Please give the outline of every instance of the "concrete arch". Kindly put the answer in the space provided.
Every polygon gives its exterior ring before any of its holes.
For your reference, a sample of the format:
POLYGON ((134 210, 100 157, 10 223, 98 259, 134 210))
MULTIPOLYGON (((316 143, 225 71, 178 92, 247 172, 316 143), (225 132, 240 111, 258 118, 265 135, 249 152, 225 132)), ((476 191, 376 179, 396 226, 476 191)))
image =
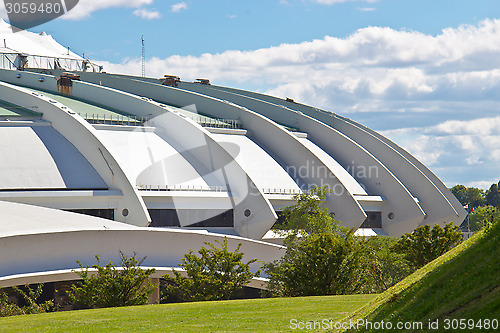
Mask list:
POLYGON ((100 83, 106 86, 136 94, 146 96, 155 100, 177 106, 183 106, 193 104, 199 106, 200 111, 212 116, 229 119, 238 119, 251 134, 255 138, 269 149, 290 167, 297 169, 311 166, 305 164, 309 161, 316 166, 322 167, 329 171, 332 177, 320 177, 313 175, 304 178, 309 184, 326 185, 334 189, 340 185, 341 189, 328 196, 328 206, 345 225, 359 227, 365 219, 366 215, 360 205, 338 176, 338 172, 307 147, 294 135, 266 117, 241 106, 212 97, 178 89, 136 80, 128 80, 118 77, 88 73, 82 73, 82 79, 100 83), (288 154, 291 150, 294 154, 288 154))
POLYGON ((198 84, 181 82, 178 86, 182 89, 193 90, 202 93, 212 94, 230 99, 239 98, 236 96, 243 96, 290 108, 304 113, 329 125, 355 141, 369 151, 393 172, 396 177, 405 185, 413 195, 419 199, 419 203, 426 214, 426 219, 421 223, 440 223, 450 221, 460 223, 466 215, 460 203, 446 187, 430 170, 414 157, 389 139, 366 127, 347 118, 343 117, 305 105, 283 100, 272 96, 230 88, 215 86, 206 86, 198 84))
POLYGON ((0 81, 0 94, 3 99, 17 105, 28 108, 34 105, 40 106, 43 113, 43 119, 49 121, 53 127, 71 143, 91 164, 105 182, 110 189, 117 189, 121 191, 124 196, 118 202, 118 214, 114 217, 119 221, 139 226, 146 226, 150 223, 150 218, 145 205, 142 199, 112 155, 96 136, 96 130, 70 109, 59 103, 40 95, 31 93, 25 89, 8 84, 0 81))
MULTIPOLYGON (((213 172, 222 184, 227 184, 232 194, 231 199, 234 204, 235 224, 234 226, 239 235, 255 239, 259 239, 270 229, 277 217, 270 203, 241 167, 222 146, 217 143, 209 132, 195 122, 173 111, 168 107, 142 97, 108 87, 80 81, 72 81, 72 87, 71 96, 145 118, 154 118, 155 125, 160 125, 155 132, 158 136, 172 144, 181 152, 188 152, 201 164, 205 172, 213 172), (201 142, 207 149, 195 149, 200 147, 201 142)), ((57 92, 56 79, 49 75, 20 72, 21 77, 17 78, 16 73, 0 73, 3 80, 12 80, 17 84, 42 90, 57 92), (1 74, 8 74, 6 79, 1 74)), ((143 211, 147 214, 145 206, 143 211)))

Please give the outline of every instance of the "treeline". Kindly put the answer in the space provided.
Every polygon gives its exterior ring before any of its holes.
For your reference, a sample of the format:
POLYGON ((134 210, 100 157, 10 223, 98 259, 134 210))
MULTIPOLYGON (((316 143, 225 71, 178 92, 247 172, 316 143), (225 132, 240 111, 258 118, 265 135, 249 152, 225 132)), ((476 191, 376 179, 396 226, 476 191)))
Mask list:
POLYGON ((500 206, 500 181, 497 183, 493 183, 487 191, 474 187, 467 187, 463 185, 456 185, 450 189, 455 196, 464 206, 469 204, 469 209, 475 208, 481 206, 491 206, 495 207, 500 206))
POLYGON ((473 232, 478 231, 489 225, 500 221, 500 181, 497 183, 493 183, 486 192, 485 190, 473 187, 467 187, 463 185, 456 185, 450 189, 457 199, 467 208, 469 215, 466 217, 461 226, 463 230, 468 229, 473 232))

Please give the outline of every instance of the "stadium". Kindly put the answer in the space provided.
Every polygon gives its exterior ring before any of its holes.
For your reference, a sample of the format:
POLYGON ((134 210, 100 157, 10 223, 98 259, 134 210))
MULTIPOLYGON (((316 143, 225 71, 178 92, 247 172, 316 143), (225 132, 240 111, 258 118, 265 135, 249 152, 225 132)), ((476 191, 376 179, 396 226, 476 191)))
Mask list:
MULTIPOLYGON (((449 190, 427 167, 395 143, 367 127, 332 112, 264 94, 214 85, 207 78, 188 83, 173 74, 158 78, 112 74, 59 44, 49 35, 21 31, 14 34, 9 25, 2 20, 0 28, 0 128, 0 249, 3 255, 0 270, 0 287, 33 283, 76 280, 77 259, 87 266, 95 263, 94 255, 99 254, 103 261, 119 261, 119 251, 147 256, 143 266, 158 268, 157 278, 178 266, 183 255, 191 249, 198 250, 204 243, 227 238, 231 247, 241 244, 246 257, 272 262, 283 254, 283 249, 271 228, 280 218, 281 209, 294 203, 294 195, 318 186, 327 186, 331 191, 325 204, 342 225, 358 229, 356 234, 399 236, 425 224, 461 223, 467 213, 449 190)), ((260 288, 264 280, 255 278, 250 285, 260 288)), ((259 270, 256 262, 251 269, 259 270)))

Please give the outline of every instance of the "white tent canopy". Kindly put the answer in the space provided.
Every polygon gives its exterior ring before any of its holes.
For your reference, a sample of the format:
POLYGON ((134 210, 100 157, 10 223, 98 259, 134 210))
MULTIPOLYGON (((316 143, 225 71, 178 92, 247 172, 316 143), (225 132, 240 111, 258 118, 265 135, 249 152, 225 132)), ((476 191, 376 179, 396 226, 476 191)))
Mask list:
POLYGON ((49 35, 44 32, 39 33, 35 33, 24 30, 14 33, 11 28, 11 25, 0 18, 0 68, 11 69, 28 67, 49 69, 60 68, 71 70, 86 70, 86 66, 91 65, 88 61, 57 42, 49 35))
POLYGON ((10 25, 2 19, 0 17, 0 53, 22 53, 28 55, 41 56, 57 58, 68 58, 78 60, 83 60, 83 58, 72 52, 55 41, 52 36, 48 35, 43 32, 39 34, 24 30, 14 33, 13 32, 10 25))

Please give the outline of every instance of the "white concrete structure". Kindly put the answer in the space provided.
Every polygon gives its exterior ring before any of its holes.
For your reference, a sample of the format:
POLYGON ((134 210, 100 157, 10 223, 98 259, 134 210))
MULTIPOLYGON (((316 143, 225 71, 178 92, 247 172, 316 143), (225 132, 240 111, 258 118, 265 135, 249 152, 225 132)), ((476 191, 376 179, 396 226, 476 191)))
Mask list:
MULTIPOLYGON (((3 254, 0 269, 0 287, 22 281, 40 282, 70 279, 77 259, 89 264, 96 253, 106 260, 116 260, 120 250, 135 252, 148 257, 146 265, 164 270, 178 265, 183 254, 210 241, 229 235, 233 246, 240 241, 247 256, 269 261, 282 255, 282 247, 259 241, 269 240, 271 228, 278 218, 283 207, 293 203, 293 195, 316 186, 328 186, 332 191, 325 203, 343 225, 358 229, 358 235, 382 235, 399 236, 421 225, 450 222, 461 223, 466 213, 458 201, 433 173, 407 152, 386 138, 362 125, 327 111, 262 94, 199 83, 182 82, 175 78, 157 79, 81 71, 68 73, 47 63, 42 68, 0 69, 0 248, 3 254)), ((0 22, 0 34, 8 36, 7 46, 21 53, 21 46, 50 58, 63 51, 44 36, 35 37, 26 31, 18 36, 29 39, 34 46, 19 42, 5 31, 4 23, 0 22), (48 44, 52 50, 42 50, 48 44)), ((84 61, 74 54, 74 61, 84 61)))

